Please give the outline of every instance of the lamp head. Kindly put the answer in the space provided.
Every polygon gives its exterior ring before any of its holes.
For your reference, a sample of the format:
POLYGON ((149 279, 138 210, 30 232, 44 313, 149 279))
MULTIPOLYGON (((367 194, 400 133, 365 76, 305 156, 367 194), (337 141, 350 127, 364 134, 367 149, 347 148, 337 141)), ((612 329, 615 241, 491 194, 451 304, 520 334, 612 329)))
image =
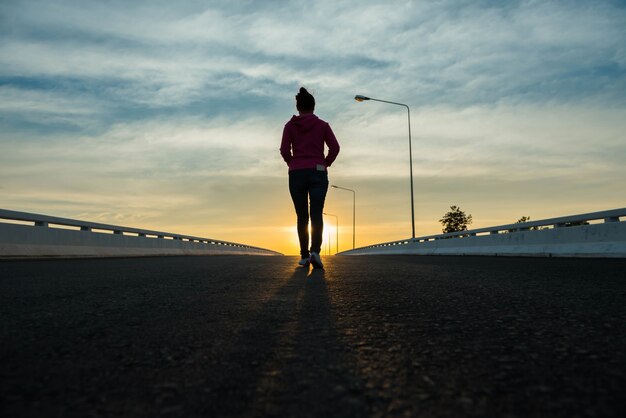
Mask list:
POLYGON ((337 186, 335 185, 331 185, 331 188, 337 188, 337 186))
POLYGON ((356 95, 354 99, 359 102, 365 101, 366 100, 370 100, 370 98, 362 95, 356 95))

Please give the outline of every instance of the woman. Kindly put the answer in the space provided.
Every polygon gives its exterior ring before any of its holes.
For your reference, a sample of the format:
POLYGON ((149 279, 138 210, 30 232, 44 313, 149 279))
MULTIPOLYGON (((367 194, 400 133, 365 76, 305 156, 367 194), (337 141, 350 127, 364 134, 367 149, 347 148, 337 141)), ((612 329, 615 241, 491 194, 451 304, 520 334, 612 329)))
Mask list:
POLYGON ((325 198, 329 184, 327 171, 339 153, 340 147, 329 124, 313 114, 315 106, 315 99, 305 88, 301 88, 296 96, 296 105, 299 115, 294 115, 284 128, 280 150, 282 156, 289 167, 289 188, 297 216, 297 225, 300 247, 301 259, 298 264, 305 267, 312 263, 314 268, 323 268, 320 253, 322 243, 323 227, 323 210, 325 198), (310 251, 308 226, 309 220, 309 201, 310 203, 311 239, 310 251), (324 156, 324 144, 328 145, 328 155, 324 156))

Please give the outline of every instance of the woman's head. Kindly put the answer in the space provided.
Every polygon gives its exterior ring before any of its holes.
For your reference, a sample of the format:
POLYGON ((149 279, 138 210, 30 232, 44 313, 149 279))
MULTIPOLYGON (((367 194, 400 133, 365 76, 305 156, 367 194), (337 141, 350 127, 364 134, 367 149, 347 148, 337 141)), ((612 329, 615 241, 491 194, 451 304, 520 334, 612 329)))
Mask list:
POLYGON ((315 107, 315 100, 313 96, 303 87, 301 87, 298 94, 296 96, 296 107, 299 112, 313 112, 315 107))

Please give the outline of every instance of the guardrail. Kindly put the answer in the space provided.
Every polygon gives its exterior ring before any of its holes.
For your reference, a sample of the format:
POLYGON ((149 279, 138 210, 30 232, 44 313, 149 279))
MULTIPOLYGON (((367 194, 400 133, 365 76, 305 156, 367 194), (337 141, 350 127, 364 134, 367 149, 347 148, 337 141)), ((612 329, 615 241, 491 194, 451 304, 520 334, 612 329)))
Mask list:
POLYGON ((370 245, 338 253, 344 255, 389 254, 458 255, 500 255, 602 257, 626 257, 626 208, 616 209, 521 223, 508 224, 484 228, 418 237, 370 245))
POLYGON ((283 255, 275 251, 239 243, 180 234, 91 222, 9 210, 0 209, 0 258, 45 257, 86 257, 172 255, 244 254, 249 255, 283 255))

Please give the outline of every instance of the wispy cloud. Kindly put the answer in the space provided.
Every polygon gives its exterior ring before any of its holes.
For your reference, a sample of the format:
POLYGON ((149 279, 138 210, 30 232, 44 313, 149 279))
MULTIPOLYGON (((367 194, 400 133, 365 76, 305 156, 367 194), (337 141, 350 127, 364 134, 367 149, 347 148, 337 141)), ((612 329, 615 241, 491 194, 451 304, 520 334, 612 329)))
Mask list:
POLYGON ((305 7, 298 2, 280 3, 258 9, 249 5, 220 10, 220 2, 202 11, 192 4, 155 6, 135 2, 122 8, 110 3, 17 2, 3 6, 5 22, 2 62, 5 76, 19 75, 36 78, 58 77, 92 85, 101 85, 103 93, 123 102, 148 106, 177 106, 207 98, 239 97, 249 94, 279 98, 296 83, 307 81, 328 90, 359 86, 412 101, 420 106, 435 103, 469 104, 502 100, 569 100, 595 94, 612 96, 612 100, 624 100, 611 82, 620 82, 623 92, 626 63, 623 24, 626 12, 607 3, 569 3, 567 7, 550 2, 514 2, 491 8, 472 1, 464 5, 457 2, 380 4, 374 3, 316 2, 305 7))

